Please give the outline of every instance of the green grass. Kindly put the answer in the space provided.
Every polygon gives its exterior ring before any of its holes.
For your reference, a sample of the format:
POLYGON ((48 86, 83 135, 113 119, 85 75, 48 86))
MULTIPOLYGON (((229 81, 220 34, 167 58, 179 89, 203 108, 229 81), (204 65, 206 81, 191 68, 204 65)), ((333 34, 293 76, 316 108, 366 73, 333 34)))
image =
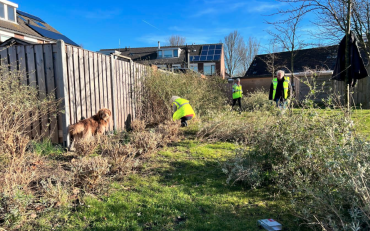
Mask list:
MULTIPOLYGON (((226 176, 222 173, 219 162, 233 156, 234 150, 237 146, 230 143, 205 144, 187 140, 161 151, 146 165, 144 170, 141 174, 131 175, 121 182, 112 183, 109 194, 101 197, 88 196, 84 198, 84 205, 72 213, 64 211, 63 215, 59 215, 59 222, 53 221, 54 225, 59 224, 59 230, 203 230, 258 230, 256 223, 258 219, 269 218, 274 218, 281 222, 286 230, 299 230, 299 224, 295 222, 295 218, 288 214, 286 205, 290 203, 280 198, 274 198, 265 190, 251 190, 240 185, 232 186, 225 184, 226 176)), ((50 215, 40 219, 39 224, 51 219, 50 215)), ((49 228, 41 225, 40 230, 49 228)))

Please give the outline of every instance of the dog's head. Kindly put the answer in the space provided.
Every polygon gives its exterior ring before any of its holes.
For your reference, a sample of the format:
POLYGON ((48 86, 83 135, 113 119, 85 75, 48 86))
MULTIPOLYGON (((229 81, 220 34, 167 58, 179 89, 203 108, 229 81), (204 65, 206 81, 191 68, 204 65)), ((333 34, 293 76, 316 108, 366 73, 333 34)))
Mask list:
POLYGON ((97 114, 98 114, 99 118, 103 120, 108 122, 111 116, 111 111, 109 109, 103 108, 104 109, 100 109, 97 114))

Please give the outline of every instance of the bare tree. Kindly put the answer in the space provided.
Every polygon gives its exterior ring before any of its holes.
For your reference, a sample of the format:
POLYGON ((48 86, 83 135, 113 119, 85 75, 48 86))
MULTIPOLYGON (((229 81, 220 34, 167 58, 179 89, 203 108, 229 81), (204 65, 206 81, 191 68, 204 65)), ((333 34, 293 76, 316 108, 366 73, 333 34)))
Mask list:
POLYGON ((225 60, 226 68, 231 77, 235 76, 235 75, 240 67, 241 68, 243 64, 244 57, 246 57, 246 46, 243 38, 240 33, 236 30, 232 32, 229 35, 225 36, 223 41, 224 45, 225 60))
MULTIPOLYGON (((316 12, 318 16, 318 20, 315 22, 318 27, 322 29, 322 34, 336 39, 336 44, 345 33, 346 36, 346 44, 348 44, 351 28, 352 27, 357 37, 360 41, 360 45, 366 52, 369 60, 370 56, 370 50, 368 42, 370 37, 369 30, 370 32, 370 5, 368 0, 277 0, 281 2, 288 2, 292 4, 301 4, 300 8, 296 6, 286 10, 280 10, 277 14, 287 14, 300 12, 304 14, 311 12, 316 12)), ((348 110, 351 102, 349 101, 350 95, 348 79, 349 79, 349 69, 346 67, 346 81, 347 85, 346 98, 348 110)), ((346 53, 345 66, 349 68, 349 51, 348 46, 346 46, 345 55, 346 53)), ((294 20, 294 17, 289 17, 288 21, 294 20)))
POLYGON ((303 48, 305 44, 304 44, 300 34, 298 33, 298 29, 302 20, 304 13, 304 3, 295 11, 287 12, 289 20, 282 20, 275 22, 266 22, 269 24, 274 26, 275 31, 268 31, 269 34, 273 36, 278 43, 280 43, 283 49, 290 52, 290 63, 287 68, 292 74, 292 80, 294 77, 294 59, 297 54, 298 50, 303 48))
POLYGON ((258 53, 260 48, 260 44, 258 40, 257 39, 253 37, 249 37, 246 47, 245 56, 243 57, 242 64, 240 70, 241 71, 240 76, 244 76, 247 71, 249 68, 255 57, 258 53))
MULTIPOLYGON (((288 15, 294 12, 301 11, 302 14, 312 13, 316 13, 316 19, 311 22, 317 26, 316 31, 311 34, 314 36, 328 41, 337 44, 345 34, 348 34, 348 23, 350 22, 352 30, 355 32, 356 36, 359 40, 359 44, 366 52, 368 58, 370 61, 370 4, 369 0, 278 0, 278 1, 293 4, 290 8, 278 11, 277 14, 283 14, 288 15)), ((292 20, 294 18, 290 17, 286 21, 292 20)))
POLYGON ((179 35, 173 35, 168 38, 168 45, 171 46, 180 46, 185 45, 186 41, 186 38, 179 35))
POLYGON ((278 69, 282 67, 281 63, 278 62, 279 58, 279 55, 277 54, 280 50, 277 42, 276 39, 272 39, 266 49, 266 55, 262 56, 261 60, 266 64, 267 70, 268 72, 272 74, 272 78, 273 78, 275 73, 278 69))

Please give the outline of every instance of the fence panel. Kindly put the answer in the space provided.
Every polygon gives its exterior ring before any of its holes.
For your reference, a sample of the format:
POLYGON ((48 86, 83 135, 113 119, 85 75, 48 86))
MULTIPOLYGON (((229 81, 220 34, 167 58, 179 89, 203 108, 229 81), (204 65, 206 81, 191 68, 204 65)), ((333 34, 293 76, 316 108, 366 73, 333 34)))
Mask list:
POLYGON ((112 121, 109 128, 119 130, 128 129, 131 122, 139 112, 137 100, 141 101, 143 92, 141 80, 148 72, 146 66, 116 59, 112 56, 108 56, 65 44, 62 40, 55 44, 42 44, 22 46, 14 46, 0 51, 1 65, 10 65, 9 70, 17 70, 21 72, 22 83, 39 89, 41 99, 45 99, 48 94, 53 93, 56 99, 61 99, 62 104, 60 109, 64 111, 56 116, 48 114, 40 119, 39 123, 34 123, 28 128, 31 139, 43 135, 50 138, 53 143, 69 144, 68 126, 79 121, 82 116, 88 118, 95 114, 99 109, 106 107, 112 111, 112 121))

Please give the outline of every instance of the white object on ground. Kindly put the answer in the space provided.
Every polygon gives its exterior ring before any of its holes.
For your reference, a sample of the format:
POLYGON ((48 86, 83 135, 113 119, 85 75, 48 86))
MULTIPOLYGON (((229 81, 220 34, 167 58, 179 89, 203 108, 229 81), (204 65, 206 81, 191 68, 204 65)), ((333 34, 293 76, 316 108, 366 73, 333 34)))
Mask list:
POLYGON ((257 222, 258 226, 262 226, 264 228, 269 231, 275 231, 282 230, 282 225, 276 221, 272 219, 265 219, 261 220, 258 220, 257 222))

